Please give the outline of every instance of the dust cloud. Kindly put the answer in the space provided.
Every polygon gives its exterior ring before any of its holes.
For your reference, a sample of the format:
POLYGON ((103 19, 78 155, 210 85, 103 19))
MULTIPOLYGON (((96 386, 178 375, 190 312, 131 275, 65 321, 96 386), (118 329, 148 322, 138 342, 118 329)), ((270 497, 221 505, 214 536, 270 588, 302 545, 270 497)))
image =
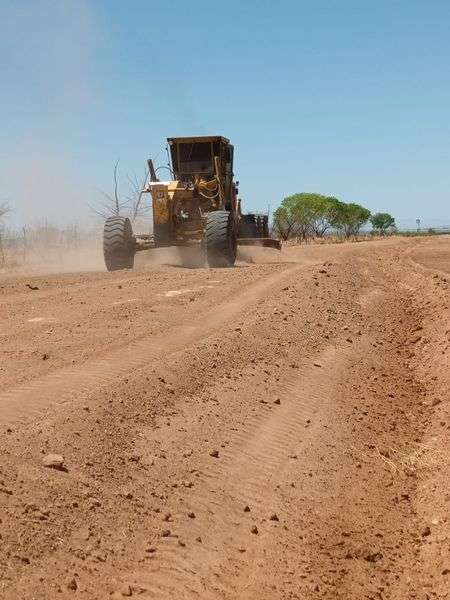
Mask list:
POLYGON ((148 266, 150 267, 164 265, 168 265, 193 269, 198 268, 207 267, 206 258, 204 252, 198 247, 169 247, 165 248, 159 248, 138 252, 135 258, 135 266, 144 268, 148 266))

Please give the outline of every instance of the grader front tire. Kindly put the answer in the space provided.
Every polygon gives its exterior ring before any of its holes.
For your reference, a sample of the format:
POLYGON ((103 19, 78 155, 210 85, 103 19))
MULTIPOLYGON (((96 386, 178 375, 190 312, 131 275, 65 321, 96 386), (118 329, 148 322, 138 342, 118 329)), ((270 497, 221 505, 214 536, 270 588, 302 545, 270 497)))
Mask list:
POLYGON ((130 220, 126 217, 115 216, 107 218, 104 226, 103 241, 103 247, 105 264, 108 271, 112 271, 124 269, 132 269, 134 265, 135 247, 135 241, 130 220))
POLYGON ((206 225, 206 252, 208 265, 213 268, 232 267, 235 263, 237 251, 237 238, 235 224, 233 214, 228 211, 215 211, 208 213, 206 225))

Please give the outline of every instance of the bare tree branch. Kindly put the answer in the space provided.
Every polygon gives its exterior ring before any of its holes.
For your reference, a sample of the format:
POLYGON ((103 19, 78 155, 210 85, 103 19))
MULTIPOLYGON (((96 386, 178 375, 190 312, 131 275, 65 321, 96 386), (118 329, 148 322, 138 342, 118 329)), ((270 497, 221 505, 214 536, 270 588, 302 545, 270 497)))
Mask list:
POLYGON ((4 201, 0 203, 0 219, 1 219, 12 210, 8 202, 4 201))
POLYGON ((119 194, 119 182, 118 173, 119 161, 118 159, 114 166, 113 174, 114 186, 114 190, 113 195, 107 193, 102 190, 97 191, 104 196, 104 201, 89 206, 93 213, 104 218, 105 219, 112 216, 119 216, 124 208, 129 204, 128 199, 121 200, 119 194))
POLYGON ((95 214, 105 219, 112 216, 119 216, 124 213, 128 215, 133 222, 139 216, 143 215, 148 208, 143 202, 143 190, 148 177, 148 171, 146 170, 141 180, 135 175, 131 176, 127 174, 128 186, 128 192, 124 199, 120 197, 119 188, 119 174, 118 170, 119 164, 118 160, 114 166, 113 174, 114 186, 114 190, 112 195, 101 190, 97 190, 103 197, 103 201, 96 202, 94 205, 89 205, 90 210, 95 214))
POLYGON ((128 174, 127 177, 130 188, 129 194, 127 197, 130 204, 130 217, 133 222, 138 216, 142 216, 144 214, 148 207, 143 205, 143 190, 145 186, 148 176, 148 171, 146 170, 144 175, 140 181, 135 174, 132 179, 128 174))
POLYGON ((114 167, 114 189, 115 211, 115 215, 119 217, 121 205, 120 207, 120 201, 118 195, 118 179, 117 175, 119 162, 119 158, 114 167))

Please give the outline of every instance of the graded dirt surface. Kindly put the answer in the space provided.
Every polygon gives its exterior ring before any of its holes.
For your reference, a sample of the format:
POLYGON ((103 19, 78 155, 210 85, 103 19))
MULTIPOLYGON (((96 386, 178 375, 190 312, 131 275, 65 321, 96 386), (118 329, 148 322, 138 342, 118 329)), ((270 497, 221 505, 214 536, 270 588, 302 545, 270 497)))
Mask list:
POLYGON ((300 247, 244 254, 236 269, 194 269, 151 263, 141 256, 136 270, 6 278, 0 281, 0 433, 2 457, 0 465, 0 599, 9 600, 151 598, 155 599, 256 600, 315 599, 388 600, 448 598, 450 585, 449 386, 449 349, 450 327, 448 288, 450 236, 415 239, 388 239, 377 242, 300 247))

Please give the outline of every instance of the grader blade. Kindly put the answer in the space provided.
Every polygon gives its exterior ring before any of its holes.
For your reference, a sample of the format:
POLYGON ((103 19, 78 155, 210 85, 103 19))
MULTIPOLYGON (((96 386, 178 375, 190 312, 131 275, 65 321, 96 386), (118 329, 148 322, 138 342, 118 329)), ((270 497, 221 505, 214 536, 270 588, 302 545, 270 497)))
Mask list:
POLYGON ((278 240, 270 238, 238 238, 237 243, 241 246, 250 246, 269 247, 274 249, 281 250, 281 242, 278 240))

